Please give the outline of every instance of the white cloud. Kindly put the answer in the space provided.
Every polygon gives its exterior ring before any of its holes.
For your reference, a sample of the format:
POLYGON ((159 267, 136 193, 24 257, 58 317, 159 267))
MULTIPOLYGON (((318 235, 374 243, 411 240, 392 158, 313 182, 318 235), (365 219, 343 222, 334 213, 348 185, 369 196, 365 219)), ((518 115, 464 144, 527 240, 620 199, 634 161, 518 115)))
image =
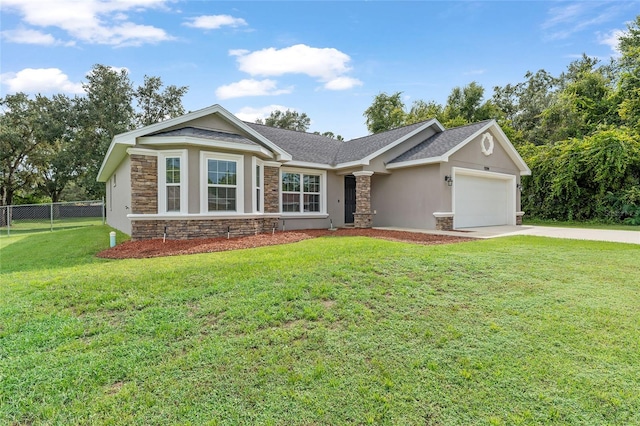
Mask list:
POLYGON ((296 109, 279 105, 272 104, 272 105, 265 106, 260 108, 246 107, 241 108, 239 111, 234 113, 234 115, 244 121, 250 122, 254 122, 258 119, 264 119, 270 116, 271 112, 276 110, 285 111, 287 110, 296 111, 296 109))
POLYGON ((68 76, 59 69, 55 68, 37 69, 27 68, 15 73, 5 73, 0 76, 1 83, 8 87, 8 92, 14 93, 18 92, 33 93, 54 93, 83 94, 84 90, 81 83, 75 83, 70 81, 68 76))
POLYGON ((554 40, 567 39, 575 33, 585 30, 591 27, 602 25, 611 20, 623 12, 629 6, 624 2, 592 2, 584 1, 576 3, 560 3, 563 5, 551 7, 548 11, 549 16, 546 21, 542 23, 541 27, 545 32, 545 37, 550 40, 554 40))
POLYGON ((18 29, 2 31, 2 36, 9 42, 23 44, 49 45, 53 45, 58 43, 56 39, 51 34, 47 34, 36 30, 21 28, 18 29))
POLYGON ((619 38, 626 34, 624 31, 618 29, 614 29, 610 31, 605 33, 598 32, 597 34, 598 40, 600 44, 609 46, 612 51, 614 56, 619 56, 620 52, 618 48, 619 44, 619 38))
POLYGON ((249 96, 254 96, 277 95, 291 93, 292 88, 280 89, 277 88, 277 82, 269 79, 260 80, 250 79, 243 79, 241 81, 218 87, 215 92, 216 96, 220 99, 226 99, 249 96))
POLYGON ((350 89, 356 86, 361 86, 363 83, 359 80, 351 77, 341 76, 343 77, 338 77, 327 82, 324 87, 329 90, 345 90, 350 89))
POLYGON ((224 26, 235 28, 248 25, 244 19, 235 17, 228 15, 205 15, 192 18, 190 18, 189 22, 185 22, 183 25, 195 28, 206 29, 218 29, 224 26))
POLYGON ((3 0, 3 9, 16 12, 22 16, 23 24, 44 28, 51 27, 62 29, 72 38, 86 43, 97 44, 104 44, 117 46, 138 45, 174 39, 162 29, 148 25, 141 25, 128 21, 128 17, 123 13, 128 11, 137 12, 153 8, 164 8, 168 0, 56 0, 54 7, 41 1, 9 0, 3 0))
POLYGON ((329 81, 349 71, 348 63, 351 57, 334 48, 316 48, 301 44, 281 49, 269 48, 253 52, 229 51, 233 56, 237 56, 240 70, 253 76, 257 75, 266 76, 278 76, 290 73, 306 74, 311 77, 319 78, 323 81, 329 81))

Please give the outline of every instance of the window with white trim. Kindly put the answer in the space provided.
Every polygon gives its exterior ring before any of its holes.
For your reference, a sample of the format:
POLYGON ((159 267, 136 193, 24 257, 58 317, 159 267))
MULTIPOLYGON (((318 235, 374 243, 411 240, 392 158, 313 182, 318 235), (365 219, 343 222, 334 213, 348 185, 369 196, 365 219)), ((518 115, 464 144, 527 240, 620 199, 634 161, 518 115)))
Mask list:
POLYGON ((263 162, 253 156, 252 160, 253 172, 254 173, 253 178, 252 192, 253 210, 256 213, 260 213, 264 211, 264 195, 263 191, 264 181, 264 169, 263 162))
POLYGON ((179 213, 183 214, 187 212, 187 177, 186 150, 179 150, 175 151, 161 151, 158 155, 158 207, 159 213, 179 213))
POLYGON ((201 153, 203 178, 201 202, 201 211, 204 213, 227 213, 231 212, 244 213, 243 206, 243 157, 238 155, 210 153, 201 153))
POLYGON ((281 192, 282 196, 281 201, 281 211, 284 213, 319 213, 323 211, 322 191, 323 173, 305 172, 283 171, 281 175, 281 192))

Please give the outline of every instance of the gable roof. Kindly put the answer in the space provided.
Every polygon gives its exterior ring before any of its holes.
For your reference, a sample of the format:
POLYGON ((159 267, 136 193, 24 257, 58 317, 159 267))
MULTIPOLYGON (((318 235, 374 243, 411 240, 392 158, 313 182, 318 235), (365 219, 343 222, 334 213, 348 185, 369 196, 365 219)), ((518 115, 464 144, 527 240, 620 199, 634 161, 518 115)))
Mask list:
POLYGON ((486 121, 449 129, 441 133, 437 133, 394 159, 388 163, 396 163, 442 156, 462 142, 481 129, 491 120, 486 121))
POLYGON ((505 150, 507 154, 519 169, 522 175, 530 175, 531 171, 509 140, 495 120, 494 119, 453 128, 432 136, 426 140, 387 163, 386 167, 390 169, 415 166, 425 164, 441 162, 447 162, 449 157, 487 130, 492 129, 496 134, 496 139, 505 150))
POLYGON ((173 137, 177 136, 216 140, 236 143, 250 145, 260 145, 255 142, 241 135, 232 133, 217 131, 203 129, 192 127, 183 127, 185 128, 176 129, 164 132, 155 133, 147 136, 154 137, 173 137))
POLYGON ((291 160, 291 155, 273 142, 248 126, 242 121, 222 107, 218 104, 189 113, 182 116, 170 119, 114 136, 108 149, 100 169, 98 173, 97 180, 101 182, 105 182, 115 170, 118 165, 125 157, 127 148, 135 145, 137 138, 161 132, 166 129, 200 118, 213 114, 217 114, 273 151, 276 155, 276 159, 286 161, 291 160))

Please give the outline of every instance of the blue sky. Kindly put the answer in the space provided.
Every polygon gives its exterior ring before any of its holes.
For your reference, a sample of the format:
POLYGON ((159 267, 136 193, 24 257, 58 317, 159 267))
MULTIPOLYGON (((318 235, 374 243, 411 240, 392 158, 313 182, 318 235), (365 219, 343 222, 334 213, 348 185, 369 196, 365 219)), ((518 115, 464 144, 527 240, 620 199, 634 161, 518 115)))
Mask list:
POLYGON ((196 110, 217 103, 250 122, 276 108, 303 111, 312 119, 310 131, 332 131, 349 139, 367 134, 363 114, 377 93, 402 91, 407 106, 419 99, 444 103, 452 88, 475 81, 485 87, 485 97, 490 97, 494 86, 523 81, 526 71, 544 69, 556 75, 583 53, 607 61, 614 55, 617 37, 640 12, 640 1, 575 2, 547 1, 509 2, 497 1, 475 2, 376 2, 345 1, 233 2, 153 0, 1 0, 0 88, 2 96, 16 92, 81 94, 86 75, 95 63, 127 69, 134 84, 142 84, 144 74, 162 77, 163 83, 190 86, 183 102, 186 110, 196 110))

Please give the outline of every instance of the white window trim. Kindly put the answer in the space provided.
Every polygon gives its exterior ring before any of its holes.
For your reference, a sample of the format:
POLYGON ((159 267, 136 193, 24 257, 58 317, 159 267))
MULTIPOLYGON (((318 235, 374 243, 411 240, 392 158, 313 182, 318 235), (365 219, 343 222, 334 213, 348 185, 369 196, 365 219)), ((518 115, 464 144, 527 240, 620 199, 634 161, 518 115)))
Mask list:
POLYGON ((188 210, 188 178, 187 149, 181 150, 158 151, 158 206, 158 214, 165 214, 174 215, 179 214, 187 214, 188 210), (176 157, 180 158, 180 211, 178 212, 172 211, 168 212, 166 207, 166 159, 176 157))
MULTIPOLYGON (((279 180, 278 184, 279 192, 279 205, 280 213, 287 216, 313 216, 326 215, 327 205, 327 174, 325 170, 311 169, 295 168, 281 167, 279 175, 279 180), (302 211, 298 212, 283 212, 282 209, 283 200, 282 179, 283 173, 290 173, 314 175, 320 175, 320 211, 316 212, 306 212, 302 211)), ((301 199, 300 205, 301 211, 303 208, 303 200, 301 199)), ((302 185, 302 179, 300 183, 302 185)))
POLYGON ((212 152, 206 152, 200 151, 200 213, 203 214, 217 216, 228 216, 234 214, 244 214, 244 156, 231 154, 212 152), (207 161, 208 159, 227 161, 236 161, 236 211, 208 211, 208 172, 207 161))
POLYGON ((251 176, 252 182, 252 211, 255 213, 264 213, 264 162, 256 157, 252 157, 252 172, 251 176), (256 184, 255 173, 256 167, 260 167, 260 180, 259 184, 260 192, 260 200, 257 199, 257 194, 256 194, 258 187, 256 184), (258 209, 258 205, 260 206, 258 209))

